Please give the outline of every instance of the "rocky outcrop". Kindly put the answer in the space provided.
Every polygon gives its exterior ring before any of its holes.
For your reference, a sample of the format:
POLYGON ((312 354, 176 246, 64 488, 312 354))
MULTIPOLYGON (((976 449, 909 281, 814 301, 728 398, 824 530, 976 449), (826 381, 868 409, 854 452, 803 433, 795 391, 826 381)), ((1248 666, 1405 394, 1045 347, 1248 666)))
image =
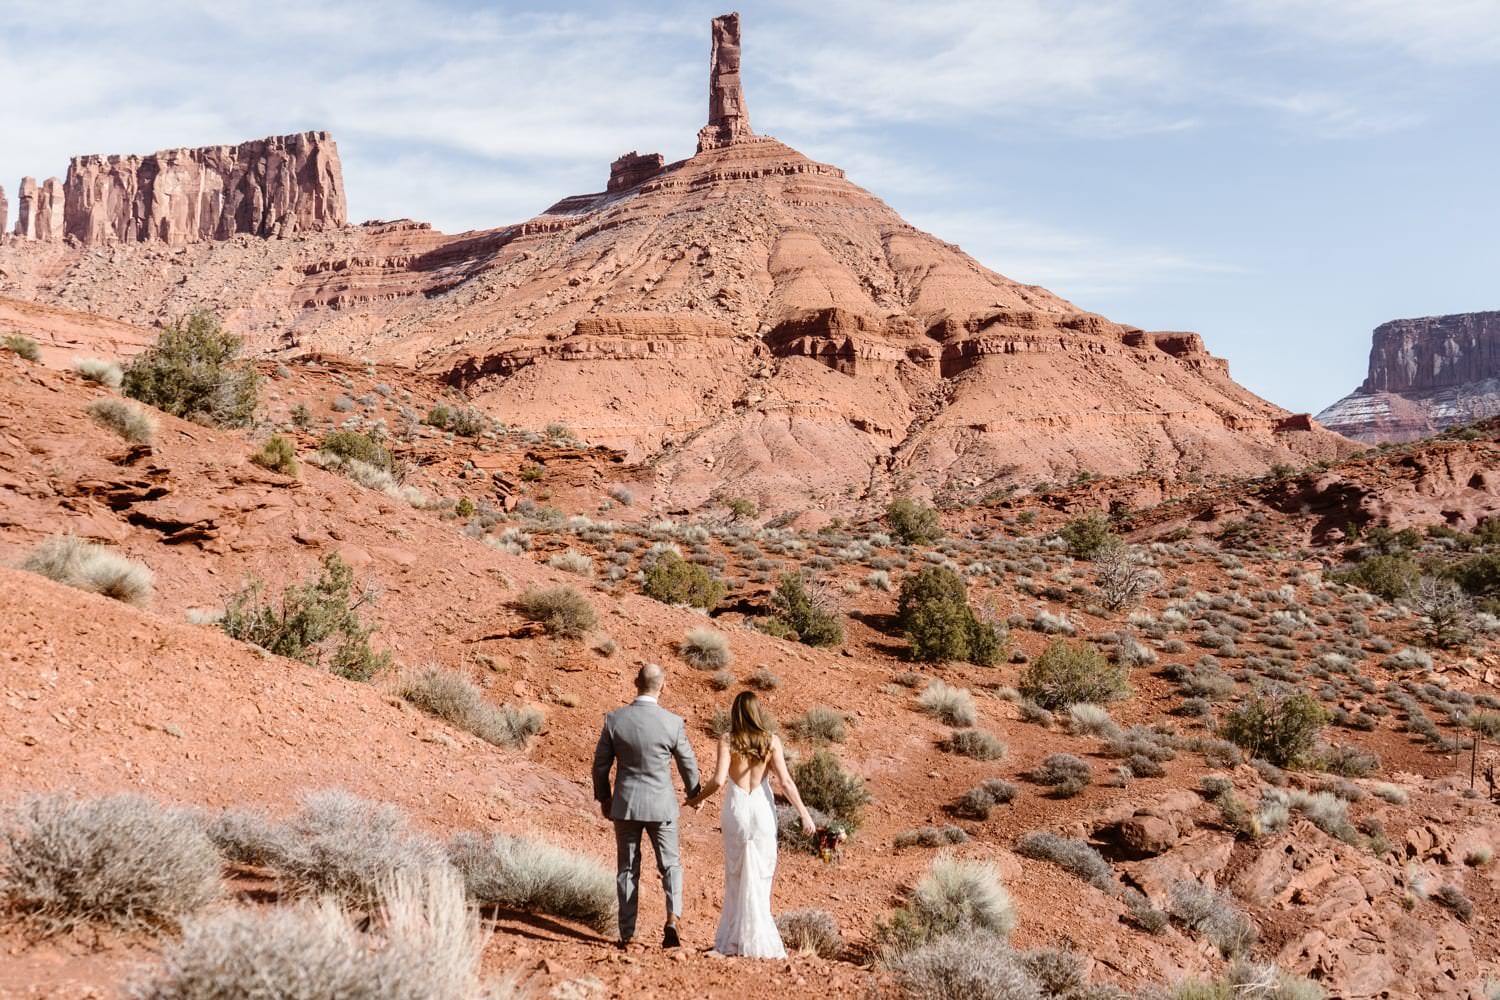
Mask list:
POLYGON ((698 151, 719 147, 752 135, 747 106, 740 79, 741 46, 739 13, 735 12, 713 18, 708 124, 699 132, 698 151))
POLYGON ((32 177, 25 177, 21 181, 18 193, 18 215, 14 234, 27 240, 53 241, 62 239, 65 221, 64 188, 57 178, 49 178, 39 186, 32 177))
POLYGON ((22 180, 16 235, 40 241, 71 239, 83 245, 159 241, 174 246, 246 235, 272 238, 345 226, 346 205, 337 146, 327 132, 307 132, 224 146, 165 150, 146 156, 78 156, 70 162, 65 182, 52 178, 39 188, 31 177, 22 180))
POLYGON ((622 155, 611 164, 611 171, 606 191, 611 194, 625 191, 638 186, 661 172, 664 166, 664 158, 660 153, 642 154, 632 151, 622 155))
POLYGON ((36 239, 36 220, 38 189, 35 179, 31 177, 22 177, 17 192, 17 219, 13 235, 30 240, 36 239))
POLYGON ((55 177, 46 180, 38 191, 36 202, 36 239, 44 241, 53 241, 62 239, 65 222, 65 205, 63 184, 55 177))
POLYGON ((9 204, 3 186, 0 186, 0 238, 1 240, 7 231, 8 212, 9 204))
POLYGON ((1410 440, 1500 413, 1500 312, 1483 312, 1391 321, 1374 330, 1367 377, 1360 387, 1319 414, 1321 423, 1347 436, 1372 443, 1410 440))
POLYGON ((850 375, 867 374, 872 366, 882 371, 904 364, 935 372, 937 349, 910 317, 898 316, 882 319, 831 307, 800 312, 782 321, 765 336, 765 343, 775 357, 810 357, 839 372, 850 375))

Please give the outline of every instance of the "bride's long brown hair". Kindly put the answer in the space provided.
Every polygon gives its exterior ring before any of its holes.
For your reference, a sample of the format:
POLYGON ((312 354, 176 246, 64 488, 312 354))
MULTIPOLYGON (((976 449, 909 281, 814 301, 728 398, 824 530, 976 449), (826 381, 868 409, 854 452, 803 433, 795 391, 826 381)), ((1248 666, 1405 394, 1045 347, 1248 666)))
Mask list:
POLYGON ((731 730, 730 744, 733 751, 756 761, 764 761, 771 755, 772 735, 755 693, 751 691, 744 691, 735 698, 730 712, 731 730))

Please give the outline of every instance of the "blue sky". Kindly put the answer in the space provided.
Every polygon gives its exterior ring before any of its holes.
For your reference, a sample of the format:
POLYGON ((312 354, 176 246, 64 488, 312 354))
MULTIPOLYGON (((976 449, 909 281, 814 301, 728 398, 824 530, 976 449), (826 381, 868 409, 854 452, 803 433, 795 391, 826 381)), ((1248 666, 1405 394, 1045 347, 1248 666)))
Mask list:
MULTIPOLYGON (((794 3, 744 1, 745 80, 752 125, 846 171, 909 218, 1015 279, 1044 284, 1080 305, 1146 328, 1199 330, 1244 385, 1293 410, 1319 410, 1362 380, 1371 327, 1390 318, 1500 308, 1500 114, 1500 0, 1024 0, 794 3)), ((720 5, 261 0, 249 5, 7 0, 0 37, 0 93, 6 93, 0 179, 12 197, 21 175, 62 176, 69 155, 212 144, 312 128, 331 129, 340 143, 352 219, 418 217, 452 232, 527 218, 564 194, 601 189, 609 160, 629 148, 685 157, 706 114, 707 22, 720 5)))

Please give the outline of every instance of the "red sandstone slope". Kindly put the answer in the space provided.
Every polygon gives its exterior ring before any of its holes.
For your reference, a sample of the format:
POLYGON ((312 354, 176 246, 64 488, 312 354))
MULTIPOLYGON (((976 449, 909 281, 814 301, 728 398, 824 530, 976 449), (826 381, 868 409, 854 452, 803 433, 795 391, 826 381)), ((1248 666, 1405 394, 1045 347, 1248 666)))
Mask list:
POLYGON ((80 247, 12 239, 0 251, 0 291, 148 324, 201 305, 215 308, 260 351, 317 348, 412 365, 449 380, 503 420, 537 426, 563 421, 583 437, 654 463, 662 492, 674 506, 697 506, 728 483, 768 508, 877 504, 893 491, 982 493, 1009 483, 1066 478, 1080 470, 1251 473, 1276 462, 1335 457, 1347 442, 1244 391, 1195 334, 1151 334, 1086 313, 1050 292, 990 272, 952 245, 917 230, 839 171, 751 131, 739 74, 739 22, 715 26, 709 119, 694 156, 674 164, 632 152, 616 161, 605 192, 567 197, 532 221, 451 237, 414 223, 383 223, 269 241, 247 236, 171 249, 152 241, 80 247))

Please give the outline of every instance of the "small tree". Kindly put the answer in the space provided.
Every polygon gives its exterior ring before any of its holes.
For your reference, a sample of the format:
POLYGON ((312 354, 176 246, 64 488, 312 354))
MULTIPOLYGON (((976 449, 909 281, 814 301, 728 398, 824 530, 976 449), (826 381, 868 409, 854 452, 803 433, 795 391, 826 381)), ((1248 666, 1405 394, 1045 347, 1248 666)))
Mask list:
POLYGON ((1474 612, 1473 601, 1460 585, 1449 579, 1423 576, 1412 594, 1413 607, 1426 623, 1428 640, 1435 646, 1449 646, 1464 641, 1469 635, 1474 612))
POLYGON ((1058 532, 1059 537, 1066 543, 1070 554, 1079 559, 1092 559, 1113 540, 1117 541, 1111 531, 1108 520, 1103 515, 1096 514, 1071 521, 1058 532))
POLYGON ((1103 546, 1094 557, 1100 601, 1111 611, 1120 611, 1134 607, 1158 586, 1159 577, 1146 563, 1139 550, 1118 541, 1103 546))
POLYGON ((643 591, 645 595, 667 604, 689 606, 712 610, 724 596, 727 588, 723 582, 714 578, 704 567, 684 560, 677 552, 667 549, 659 554, 644 572, 643 591))
POLYGON ((928 565, 918 573, 903 578, 898 601, 898 618, 911 646, 913 658, 922 661, 960 660, 983 665, 993 664, 1003 650, 1003 643, 995 627, 976 618, 967 602, 966 585, 960 576, 945 567, 928 565))
POLYGON ((223 330, 213 313, 200 309, 184 319, 177 320, 163 330, 154 345, 136 357, 124 371, 122 391, 130 397, 179 417, 206 421, 223 426, 244 426, 252 420, 257 402, 259 377, 251 363, 239 360, 242 339, 223 330))
POLYGON ((806 805, 841 822, 851 829, 858 828, 863 808, 873 800, 862 779, 845 771, 836 755, 828 750, 818 750, 810 757, 796 763, 793 768, 793 778, 806 805))
POLYGON ((764 625, 768 633, 796 639, 805 644, 815 646, 833 646, 843 641, 843 628, 837 608, 828 592, 819 586, 808 586, 800 573, 782 576, 771 599, 774 614, 764 625))
POLYGON ((1333 576, 1337 581, 1353 585, 1391 601, 1407 596, 1417 583, 1420 571, 1416 563, 1404 554, 1371 556, 1349 569, 1336 572, 1333 576))
POLYGON ((358 609, 375 602, 374 590, 355 587, 353 570, 335 551, 323 558, 318 579, 284 588, 278 603, 264 598, 265 583, 253 578, 229 600, 219 625, 230 637, 255 644, 274 654, 285 656, 316 666, 325 664, 332 673, 353 680, 367 680, 390 663, 390 653, 374 653, 368 641, 374 629, 361 623, 358 609))
POLYGON ((901 498, 892 502, 886 509, 886 520, 893 534, 902 542, 909 545, 929 544, 942 538, 938 512, 909 498, 901 498))
POLYGON ((733 520, 740 521, 751 519, 757 514, 758 508, 754 501, 744 497, 731 497, 722 501, 730 513, 733 520))
POLYGON ((1447 574, 1464 588, 1466 592, 1477 599, 1482 610, 1500 615, 1500 553, 1489 553, 1468 558, 1448 567, 1447 574))
POLYGON ((1308 756, 1329 716, 1314 695, 1301 692, 1289 693, 1284 692, 1268 693, 1255 691, 1229 712, 1221 727, 1221 736, 1240 746, 1251 755, 1281 767, 1294 766, 1308 756))

